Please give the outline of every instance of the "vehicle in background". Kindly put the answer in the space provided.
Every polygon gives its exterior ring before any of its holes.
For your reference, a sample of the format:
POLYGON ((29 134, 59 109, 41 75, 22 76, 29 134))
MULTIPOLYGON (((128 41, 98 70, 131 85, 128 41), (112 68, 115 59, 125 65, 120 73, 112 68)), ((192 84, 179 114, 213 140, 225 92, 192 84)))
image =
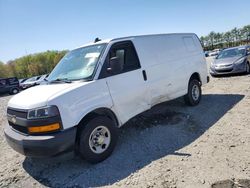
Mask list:
POLYGON ((28 88, 36 85, 36 81, 38 81, 41 76, 35 76, 30 78, 29 78, 25 81, 21 83, 20 84, 20 88, 23 89, 27 89, 28 88))
POLYGON ((239 73, 244 73, 244 72, 248 74, 250 71, 250 46, 240 46, 238 47, 228 48, 224 50, 223 49, 210 65, 210 74, 213 76, 226 74, 239 73))
POLYGON ((204 53, 205 57, 209 57, 209 51, 205 51, 204 53))
POLYGON ((219 54, 220 50, 221 49, 216 49, 212 50, 209 54, 209 56, 217 56, 219 54))
POLYGON ((0 78, 0 94, 4 94, 8 93, 11 94, 15 94, 19 92, 19 82, 17 78, 16 77, 12 77, 10 78, 0 78))
POLYGON ((45 80, 49 75, 50 74, 46 74, 44 75, 43 75, 32 77, 28 79, 27 78, 24 82, 20 83, 20 88, 22 89, 26 89, 33 86, 39 85, 44 82, 45 82, 45 80))
POLYGON ((37 82, 38 85, 39 83, 39 85, 45 82, 48 82, 46 80, 49 76, 49 74, 45 74, 41 76, 37 82))
POLYGON ((46 75, 42 75, 39 79, 39 80, 36 81, 36 85, 39 85, 47 82, 46 80, 45 82, 46 78, 50 75, 48 74, 44 74, 46 75))
POLYGON ((6 140, 13 149, 27 156, 39 157, 53 156, 68 151, 77 150, 80 155, 89 162, 95 163, 105 160, 114 150, 118 137, 118 129, 130 119, 142 112, 148 110, 157 104, 184 96, 184 101, 191 106, 198 105, 202 97, 201 86, 209 81, 207 66, 202 47, 197 35, 190 33, 182 33, 180 34, 163 34, 125 37, 102 41, 97 40, 93 43, 80 47, 69 52, 63 57, 50 74, 46 85, 42 85, 31 88, 15 96, 9 101, 7 111, 8 124, 4 129, 6 140))
POLYGON ((28 78, 22 78, 24 79, 19 79, 19 84, 20 84, 26 81, 28 78))

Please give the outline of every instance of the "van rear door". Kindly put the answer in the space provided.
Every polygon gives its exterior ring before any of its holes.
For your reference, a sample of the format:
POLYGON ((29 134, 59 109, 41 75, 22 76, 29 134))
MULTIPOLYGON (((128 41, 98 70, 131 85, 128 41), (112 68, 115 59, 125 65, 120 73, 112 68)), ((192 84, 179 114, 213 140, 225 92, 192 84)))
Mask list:
POLYGON ((136 51, 132 42, 130 41, 124 41, 122 42, 118 42, 112 45, 107 56, 100 75, 102 78, 105 77, 114 105, 114 109, 118 114, 122 124, 124 123, 132 117, 150 108, 149 88, 147 88, 147 80, 145 72, 141 68, 141 67, 136 51), (123 64, 123 68, 121 72, 116 74, 107 72, 107 68, 109 67, 109 60, 114 57, 118 57, 123 64))

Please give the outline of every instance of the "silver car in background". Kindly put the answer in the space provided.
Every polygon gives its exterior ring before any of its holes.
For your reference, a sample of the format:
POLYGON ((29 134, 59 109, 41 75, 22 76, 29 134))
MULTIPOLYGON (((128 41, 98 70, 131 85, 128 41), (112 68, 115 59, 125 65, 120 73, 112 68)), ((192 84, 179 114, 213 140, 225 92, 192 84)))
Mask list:
POLYGON ((210 67, 210 73, 212 76, 228 74, 241 73, 247 73, 247 75, 250 71, 250 46, 240 46, 238 47, 237 47, 225 49, 218 54, 218 55, 211 64, 210 67))
POLYGON ((25 89, 41 84, 48 76, 48 74, 45 75, 35 76, 28 79, 21 83, 20 84, 21 89, 25 89))

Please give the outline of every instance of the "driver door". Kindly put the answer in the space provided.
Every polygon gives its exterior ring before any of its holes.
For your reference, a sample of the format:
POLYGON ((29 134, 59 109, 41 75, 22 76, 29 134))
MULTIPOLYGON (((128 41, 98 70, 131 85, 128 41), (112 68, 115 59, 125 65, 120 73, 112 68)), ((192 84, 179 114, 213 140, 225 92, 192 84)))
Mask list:
POLYGON ((105 78, 108 87, 114 104, 114 110, 118 114, 122 124, 124 123, 134 116, 150 108, 150 98, 147 80, 145 78, 144 72, 141 67, 136 51, 132 42, 130 41, 124 41, 122 42, 118 42, 112 45, 107 56, 101 72, 101 78, 105 78), (114 57, 117 57, 122 65, 122 70, 117 73, 108 72, 107 70, 109 66, 109 60, 114 57))

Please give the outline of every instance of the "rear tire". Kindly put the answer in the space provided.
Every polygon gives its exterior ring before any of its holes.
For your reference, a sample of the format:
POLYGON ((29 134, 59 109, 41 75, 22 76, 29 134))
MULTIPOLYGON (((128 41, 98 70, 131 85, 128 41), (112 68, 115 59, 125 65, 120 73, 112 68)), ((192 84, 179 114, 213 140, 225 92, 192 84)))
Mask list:
POLYGON ((19 89, 17 88, 13 88, 10 93, 11 94, 13 95, 18 93, 19 91, 19 89))
POLYGON ((201 85, 199 81, 195 79, 193 79, 189 81, 188 89, 188 93, 184 96, 184 100, 186 104, 190 106, 194 106, 198 105, 201 99, 202 92, 201 89, 201 85))
POLYGON ((107 117, 103 116, 99 116, 90 120, 84 125, 81 127, 79 131, 80 131, 78 141, 78 151, 82 158, 86 160, 91 163, 97 163, 102 161, 109 157, 113 151, 115 147, 118 137, 118 129, 113 121, 107 117))

